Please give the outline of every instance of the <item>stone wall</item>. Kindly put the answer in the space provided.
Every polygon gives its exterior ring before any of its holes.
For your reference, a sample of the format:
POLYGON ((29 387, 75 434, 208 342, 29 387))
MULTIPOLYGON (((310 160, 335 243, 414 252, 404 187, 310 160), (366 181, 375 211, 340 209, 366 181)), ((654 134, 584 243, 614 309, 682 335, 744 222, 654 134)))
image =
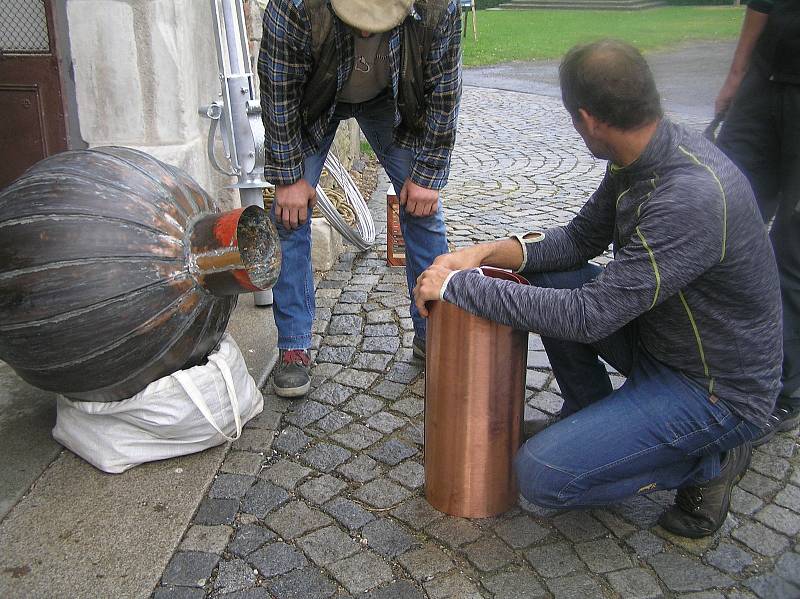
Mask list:
MULTIPOLYGON (((198 108, 217 98, 219 91, 218 71, 210 2, 206 0, 66 0, 67 28, 74 72, 75 92, 80 135, 90 148, 102 145, 122 145, 137 148, 185 170, 227 209, 239 201, 226 187, 231 180, 213 170, 206 154, 209 121, 198 114, 198 108)), ((360 152, 360 133, 354 120, 341 125, 334 147, 335 154, 349 167, 360 152)), ((243 0, 247 17, 254 73, 261 36, 262 11, 255 0, 243 0)))
POLYGON ((224 187, 230 181, 213 170, 206 156, 206 143, 209 121, 198 114, 198 107, 215 99, 219 90, 216 53, 209 2, 199 0, 67 0, 67 27, 73 63, 77 110, 81 136, 90 147, 113 144, 134 147, 185 170, 227 208, 235 201, 224 187))

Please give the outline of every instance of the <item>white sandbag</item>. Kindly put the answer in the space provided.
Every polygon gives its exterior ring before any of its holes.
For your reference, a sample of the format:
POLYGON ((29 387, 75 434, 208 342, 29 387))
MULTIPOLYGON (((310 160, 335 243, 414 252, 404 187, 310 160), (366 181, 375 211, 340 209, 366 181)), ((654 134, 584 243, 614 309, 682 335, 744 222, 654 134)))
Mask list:
POLYGON ((206 364, 179 371, 155 381, 138 394, 126 400, 105 403, 99 402, 71 401, 59 395, 57 402, 57 421, 52 435, 57 441, 99 469, 111 473, 120 473, 138 464, 180 456, 200 451, 239 437, 244 424, 263 410, 263 397, 249 373, 241 353, 233 338, 226 332, 217 350, 210 355, 206 364))

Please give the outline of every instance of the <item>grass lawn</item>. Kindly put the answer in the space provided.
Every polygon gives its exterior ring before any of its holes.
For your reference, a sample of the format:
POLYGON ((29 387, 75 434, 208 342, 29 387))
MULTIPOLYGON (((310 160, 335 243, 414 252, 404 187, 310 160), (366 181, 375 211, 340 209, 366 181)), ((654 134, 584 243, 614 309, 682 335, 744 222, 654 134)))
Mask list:
POLYGON ((691 7, 668 7, 639 11, 538 10, 479 11, 477 15, 478 41, 473 40, 471 14, 468 26, 467 38, 463 40, 463 65, 478 66, 518 60, 551 59, 559 57, 573 45, 607 37, 621 39, 633 44, 643 51, 674 46, 689 40, 704 40, 737 39, 744 13, 744 7, 691 7))

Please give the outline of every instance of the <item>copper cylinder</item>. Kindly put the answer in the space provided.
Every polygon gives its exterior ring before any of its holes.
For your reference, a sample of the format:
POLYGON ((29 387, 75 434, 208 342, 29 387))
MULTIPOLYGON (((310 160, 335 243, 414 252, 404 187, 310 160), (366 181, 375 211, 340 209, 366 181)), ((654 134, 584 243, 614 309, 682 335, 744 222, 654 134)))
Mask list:
MULTIPOLYGON (((427 338, 425 409, 425 492, 428 502, 438 510, 454 516, 474 518, 489 517, 507 511, 517 502, 518 491, 512 460, 521 443, 527 357, 527 333, 473 315, 448 302, 429 302, 427 338)), ((484 275, 528 284, 523 278, 506 271, 484 268, 484 275)))

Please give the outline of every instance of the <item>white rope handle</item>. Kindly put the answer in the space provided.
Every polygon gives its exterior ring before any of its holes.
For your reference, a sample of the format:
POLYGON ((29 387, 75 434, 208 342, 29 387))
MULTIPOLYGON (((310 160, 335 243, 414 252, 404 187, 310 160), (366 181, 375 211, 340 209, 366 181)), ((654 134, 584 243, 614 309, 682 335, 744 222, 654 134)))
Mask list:
POLYGON ((184 390, 190 399, 213 428, 228 441, 236 441, 240 436, 242 431, 241 418, 239 412, 239 405, 230 370, 225 360, 213 355, 209 357, 209 362, 214 364, 220 371, 223 377, 236 424, 236 435, 232 437, 226 434, 217 423, 202 394, 186 371, 178 371, 172 374, 173 377, 184 390))
POLYGON ((236 428, 236 440, 240 437, 242 430, 242 425, 238 398, 229 365, 226 360, 217 354, 213 354, 208 357, 210 362, 214 363, 220 371, 225 382, 234 416, 236 428))

